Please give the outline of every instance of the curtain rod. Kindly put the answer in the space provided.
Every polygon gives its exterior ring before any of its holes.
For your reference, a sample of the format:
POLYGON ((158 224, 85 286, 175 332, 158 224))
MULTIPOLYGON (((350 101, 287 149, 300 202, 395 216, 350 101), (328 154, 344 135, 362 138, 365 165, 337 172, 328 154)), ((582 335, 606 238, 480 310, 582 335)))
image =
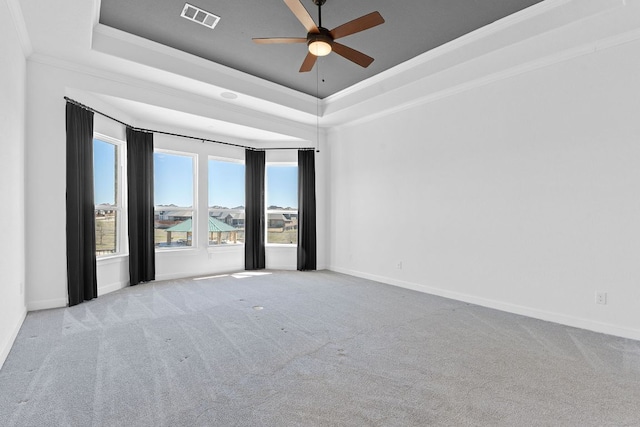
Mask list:
POLYGON ((84 109, 100 115, 136 131, 172 136, 200 141, 242 148, 254 151, 277 150, 315 150, 315 147, 282 147, 262 148, 258 148, 232 143, 205 138, 201 138, 187 135, 155 130, 143 128, 134 127, 124 122, 95 109, 85 105, 77 101, 66 96, 63 98, 68 102, 78 106, 84 109))

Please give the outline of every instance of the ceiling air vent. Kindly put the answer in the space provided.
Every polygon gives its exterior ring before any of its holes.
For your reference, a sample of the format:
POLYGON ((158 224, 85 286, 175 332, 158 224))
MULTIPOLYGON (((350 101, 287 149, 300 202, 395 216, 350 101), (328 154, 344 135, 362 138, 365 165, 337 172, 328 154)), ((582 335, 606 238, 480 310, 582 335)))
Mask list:
POLYGON ((187 3, 185 5, 182 11, 181 16, 187 19, 205 26, 212 29, 216 26, 220 19, 220 17, 187 3))

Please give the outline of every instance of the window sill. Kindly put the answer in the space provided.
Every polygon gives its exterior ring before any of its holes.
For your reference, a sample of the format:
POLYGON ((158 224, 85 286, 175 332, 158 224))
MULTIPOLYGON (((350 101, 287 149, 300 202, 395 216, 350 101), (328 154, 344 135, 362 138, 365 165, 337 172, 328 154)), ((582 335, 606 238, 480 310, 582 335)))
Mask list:
POLYGON ((116 254, 96 257, 96 263, 101 264, 109 264, 118 262, 123 260, 128 257, 128 253, 119 253, 121 254, 116 254))
POLYGON ((297 248, 298 245, 296 244, 286 244, 270 243, 272 244, 267 243, 266 245, 265 243, 265 247, 270 248, 297 248))
POLYGON ((208 252, 218 252, 233 251, 237 251, 244 250, 244 244, 225 244, 223 245, 209 245, 207 248, 208 252))
POLYGON ((155 253, 157 254, 170 253, 182 253, 195 252, 199 249, 197 247, 189 246, 187 247, 175 247, 159 248, 155 248, 155 253))

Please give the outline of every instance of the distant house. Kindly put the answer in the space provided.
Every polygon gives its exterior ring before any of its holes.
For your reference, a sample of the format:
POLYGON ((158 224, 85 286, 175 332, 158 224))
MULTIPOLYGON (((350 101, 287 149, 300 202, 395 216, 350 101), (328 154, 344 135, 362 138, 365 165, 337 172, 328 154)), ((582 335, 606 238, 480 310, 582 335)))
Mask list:
POLYGON ((177 222, 184 221, 191 218, 191 212, 187 211, 166 210, 168 211, 156 211, 156 218, 161 221, 173 222, 177 222))
POLYGON ((245 218, 245 214, 246 213, 242 212, 231 213, 231 218, 230 222, 226 222, 236 228, 244 228, 245 218))
POLYGON ((221 212, 219 216, 215 217, 216 219, 224 223, 231 225, 232 221, 232 214, 224 212, 221 212))
POLYGON ((286 223, 290 221, 291 220, 287 219, 285 215, 280 213, 269 213, 268 216, 268 228, 284 228, 286 223))
MULTIPOLYGON (((227 224, 237 228, 244 228, 244 223, 245 215, 243 211, 239 211, 235 208, 233 209, 213 209, 209 211, 209 216, 227 224)), ((237 209, 245 209, 241 207, 237 209)))

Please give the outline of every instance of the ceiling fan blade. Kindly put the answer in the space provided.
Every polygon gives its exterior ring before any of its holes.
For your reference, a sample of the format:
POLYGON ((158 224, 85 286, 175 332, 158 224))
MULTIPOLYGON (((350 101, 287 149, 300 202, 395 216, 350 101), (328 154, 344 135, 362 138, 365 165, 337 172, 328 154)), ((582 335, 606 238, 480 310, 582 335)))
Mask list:
POLYGON ((340 38, 377 26, 385 22, 385 21, 379 12, 375 11, 339 26, 330 31, 330 33, 334 40, 340 38))
POLYGON ((337 42, 333 42, 332 49, 334 52, 355 63, 365 68, 369 66, 375 59, 360 52, 337 42))
POLYGON ((271 44, 292 43, 306 43, 308 39, 304 38, 252 38, 253 41, 258 44, 271 44))
POLYGON ((285 4, 289 7, 292 12, 307 30, 307 32, 315 33, 319 33, 319 30, 308 12, 299 0, 284 0, 285 4))
POLYGON ((305 58, 299 71, 300 72, 307 72, 311 71, 311 70, 315 64, 317 57, 309 52, 305 58))

